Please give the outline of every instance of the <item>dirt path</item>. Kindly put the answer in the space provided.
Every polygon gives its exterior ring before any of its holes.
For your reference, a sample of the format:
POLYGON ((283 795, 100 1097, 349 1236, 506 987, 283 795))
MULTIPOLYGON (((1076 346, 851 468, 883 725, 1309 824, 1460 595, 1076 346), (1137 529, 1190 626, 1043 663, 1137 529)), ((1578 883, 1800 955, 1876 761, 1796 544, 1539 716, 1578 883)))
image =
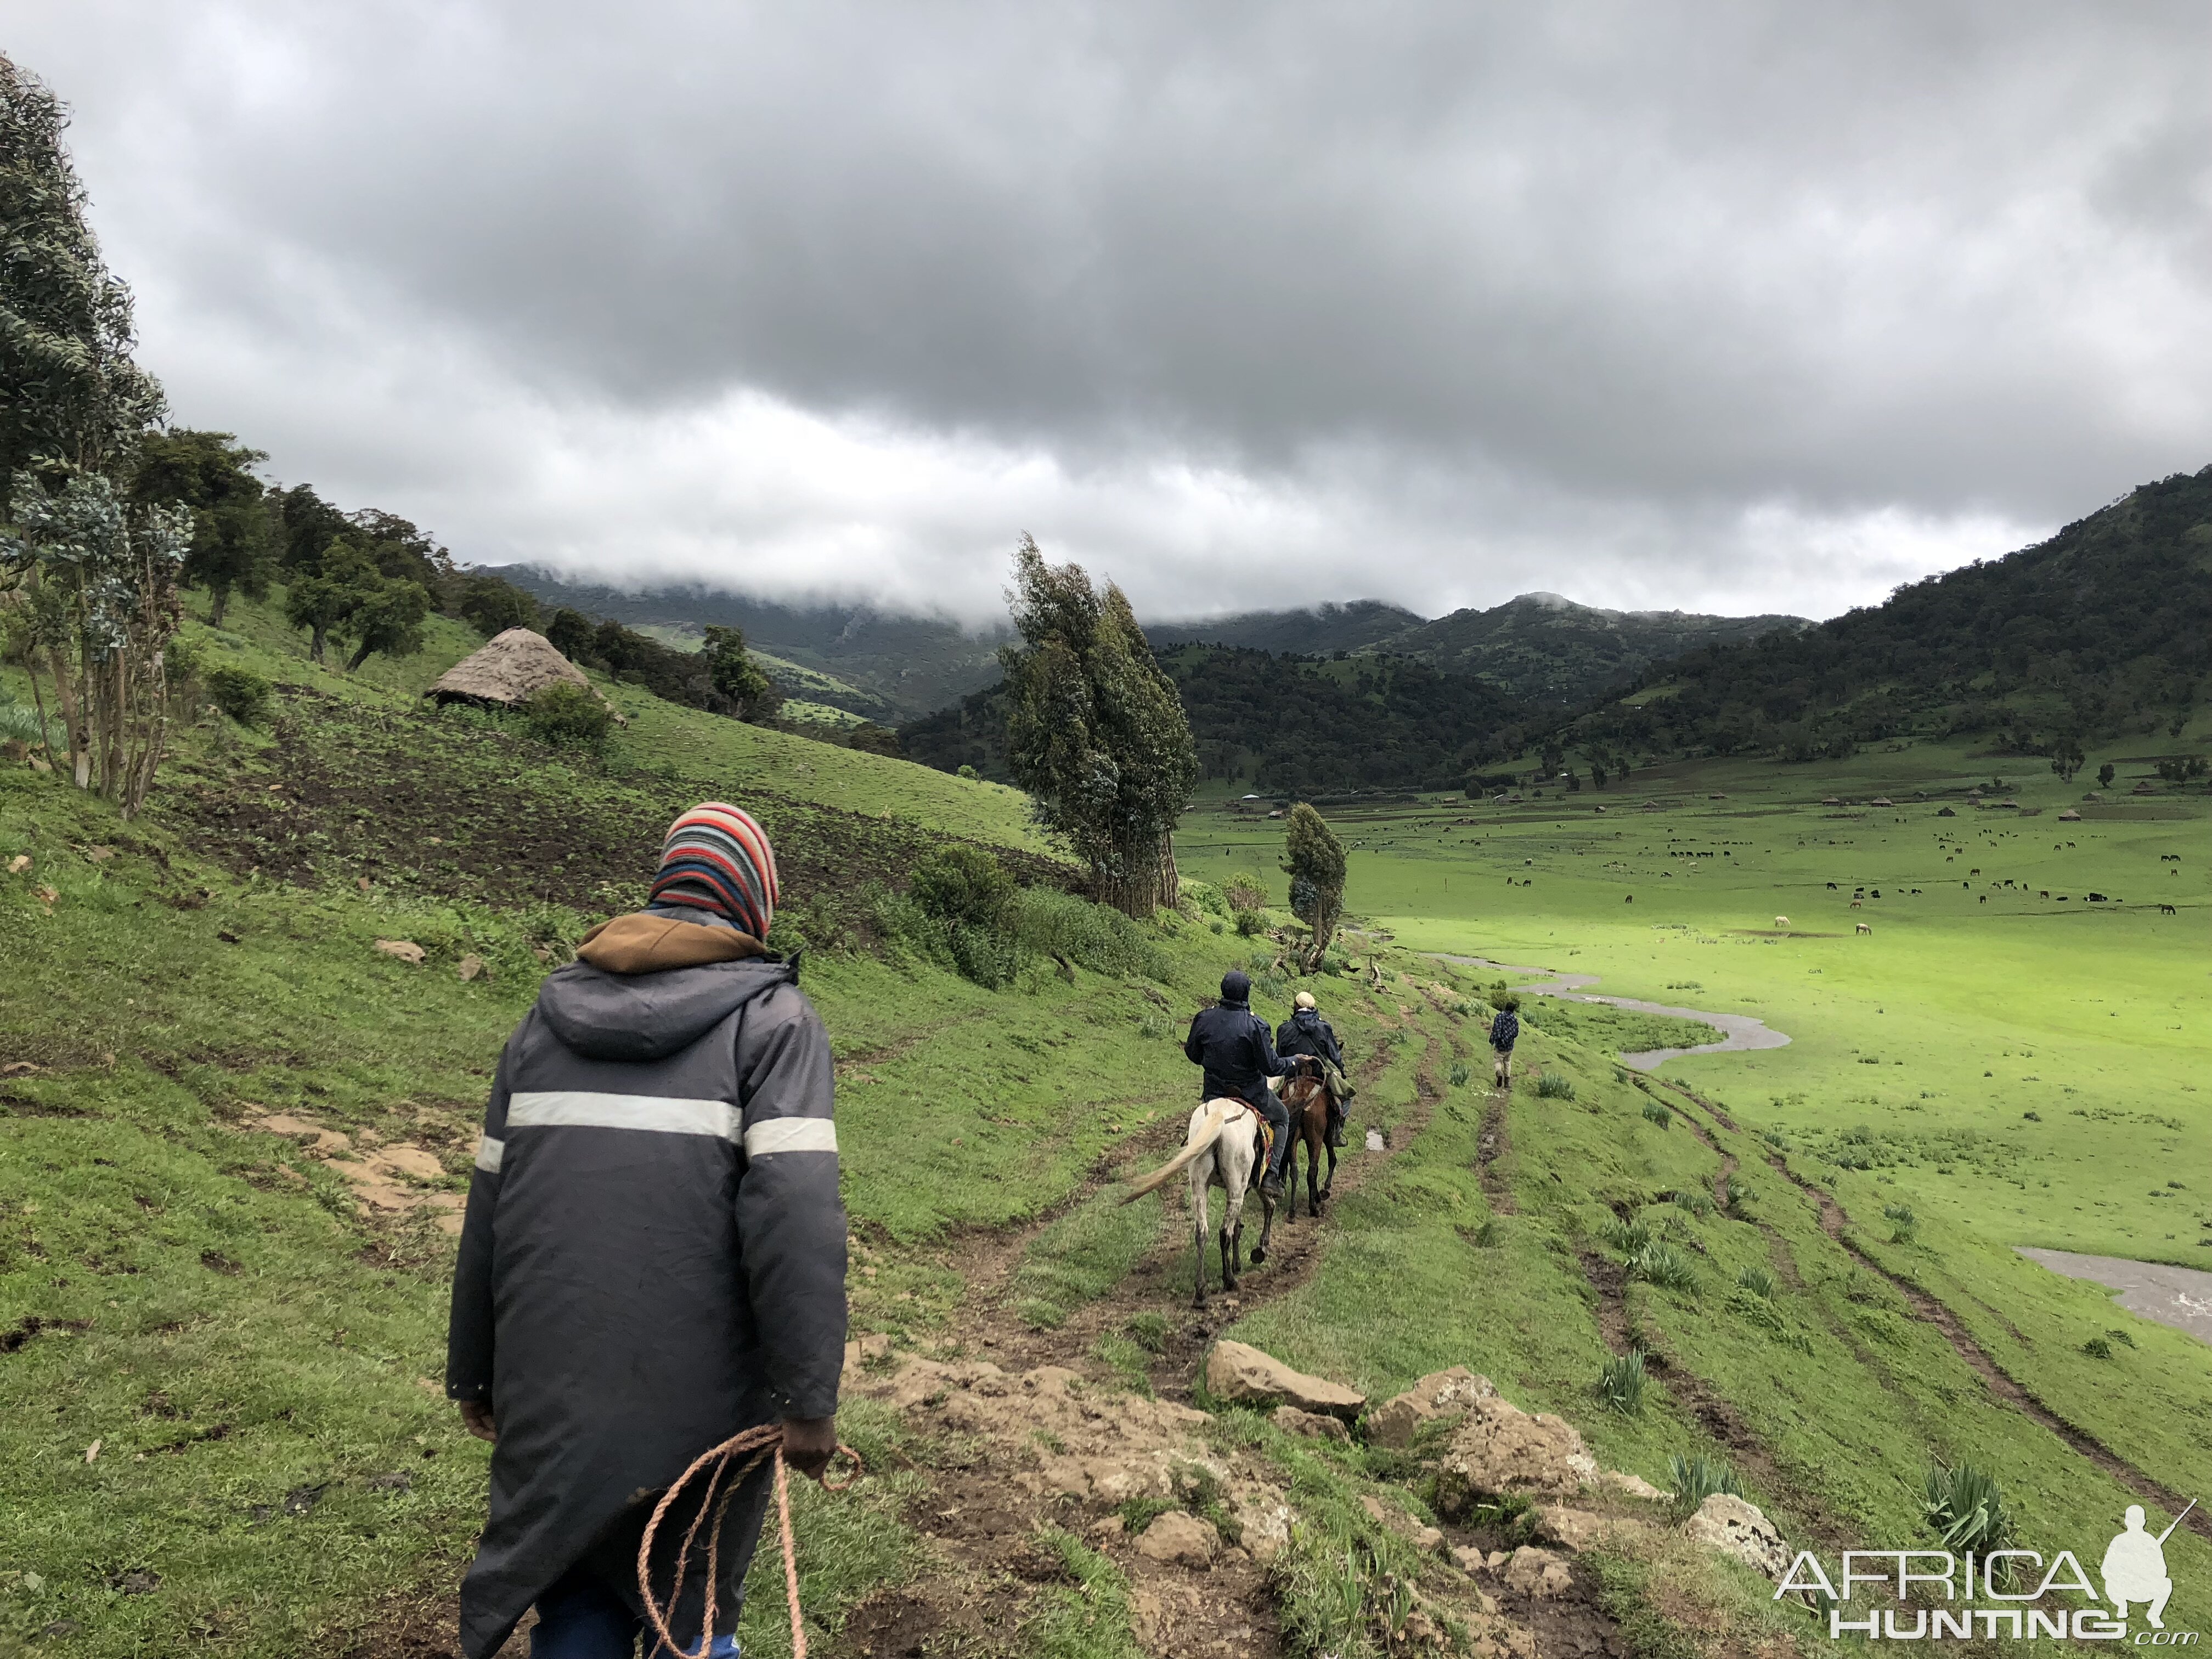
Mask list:
POLYGON ((1630 1012, 1698 1021, 1713 1026, 1723 1032, 1723 1041, 1711 1044, 1624 1053, 1619 1056, 1622 1064, 1638 1071, 1654 1071, 1667 1060, 1690 1054, 1769 1049, 1788 1045, 1792 1038, 1752 1017, 1668 1006, 1631 998, 1583 994, 1583 988, 1601 982, 1599 975, 1562 972, 1553 969, 1508 964, 1475 957, 1431 952, 1439 960, 1517 975, 1552 975, 1548 980, 1515 988, 1519 992, 1574 1001, 1606 1004, 1630 1012))
MULTIPOLYGON (((1769 1153, 1767 1163, 1815 1202, 1822 1230, 1859 1266, 1887 1283, 1904 1300, 1912 1316, 1936 1329, 1984 1384, 1994 1398, 2027 1416, 2139 1497, 2165 1506, 2169 1515, 2181 1515, 2187 1500, 2111 1449, 2089 1432, 2060 1415, 2003 1370, 1943 1302, 1906 1277, 1891 1271, 1859 1248, 1850 1235, 1850 1218, 1832 1194, 1798 1175, 1779 1154, 1769 1153)), ((1699 1107, 1732 1133, 1741 1133, 1721 1109, 1686 1086, 1668 1079, 1666 1085, 1699 1107)), ((2201 1511, 2190 1511, 2184 1525, 2212 1542, 2212 1518, 2201 1518, 2201 1511)))
MULTIPOLYGON (((1438 1073, 1443 1042, 1432 1030, 1415 1068, 1413 1097, 1382 1153, 1350 1149, 1342 1156, 1321 1219, 1278 1212, 1267 1261, 1246 1267, 1237 1295, 1214 1291, 1207 1310, 1194 1310, 1175 1285, 1193 1242, 1184 1182, 1164 1188, 1159 1234, 1143 1260, 1119 1283, 1048 1330, 1023 1318, 1015 1277, 1028 1249, 1049 1221, 1092 1196, 1109 1177, 1102 1170, 1049 1216, 1008 1231, 963 1241, 961 1266, 969 1290, 937 1356, 951 1357, 953 1382, 984 1367, 979 1386, 1006 1396, 1001 1420, 973 1435, 956 1467, 933 1467, 927 1496, 910 1507, 906 1519, 923 1535, 933 1562, 915 1582, 884 1591, 856 1607, 830 1652, 855 1658, 951 1650, 1012 1654, 1020 1622, 1009 1613, 1039 1587, 1065 1582, 1064 1570, 1034 1542, 1040 1525, 1073 1525, 1067 1510, 1028 1489, 1024 1468, 1038 1456, 1030 1440, 1079 1451, 1071 1435, 1024 1429, 1032 1413, 1060 1408, 1060 1379, 1072 1376, 1075 1395, 1109 1389, 1119 1402, 1097 1410, 1135 1416, 1115 1443, 1123 1455, 1174 1437, 1176 1411, 1188 1411, 1202 1355, 1224 1325, 1306 1283, 1323 1259, 1335 1204, 1382 1170, 1424 1129, 1444 1091, 1438 1073), (1142 1327, 1155 1334, 1146 1377, 1156 1407, 1141 1405, 1097 1352, 1102 1342, 1142 1327)), ((1263 1567, 1242 1549, 1227 1549, 1203 1575, 1144 1557, 1111 1516, 1085 1534, 1128 1577, 1139 1632, 1153 1651, 1271 1659, 1285 1651, 1273 1593, 1263 1567)), ((1355 1079, 1371 1091, 1391 1056, 1379 1047, 1355 1079)), ((1156 1165, 1178 1144, 1172 1125, 1141 1161, 1156 1165)), ((1245 1250, 1257 1240, 1261 1218, 1256 1195, 1246 1206, 1245 1250)))

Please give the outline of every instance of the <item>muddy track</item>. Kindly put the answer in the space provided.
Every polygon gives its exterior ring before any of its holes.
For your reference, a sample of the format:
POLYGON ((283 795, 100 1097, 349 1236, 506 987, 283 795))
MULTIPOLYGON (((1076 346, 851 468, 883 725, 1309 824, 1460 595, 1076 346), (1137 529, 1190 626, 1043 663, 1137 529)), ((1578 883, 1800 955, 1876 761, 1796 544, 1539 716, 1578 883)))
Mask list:
POLYGON ((1493 1088, 1488 1093, 1477 1143, 1477 1165, 1480 1185, 1496 1213, 1517 1214, 1517 1201, 1507 1178, 1497 1167, 1498 1161, 1510 1155, 1510 1084, 1504 1090, 1493 1088))
MULTIPOLYGON (((2029 1418, 2136 1495, 2165 1506, 2170 1515, 2181 1515, 2187 1500, 2111 1449, 2089 1432, 2060 1415, 1997 1364, 1946 1304, 1912 1280, 1886 1267, 1859 1248, 1850 1235, 1850 1218, 1832 1194, 1798 1175, 1779 1154, 1769 1152, 1767 1164, 1814 1201, 1822 1230, 1858 1265, 1891 1285, 1903 1299, 1913 1316, 1941 1334, 1960 1359, 1980 1377, 1993 1397, 2029 1418)), ((1742 1133, 1719 1106, 1678 1081, 1660 1079, 1668 1087, 1693 1103, 1732 1133, 1742 1133)), ((2212 1541, 2212 1520, 2200 1510, 2191 1510, 2183 1523, 2203 1538, 2212 1541)), ((1887 1368, 1874 1361, 1872 1370, 1887 1382, 1887 1368)), ((1860 1346, 1848 1332, 1838 1333, 1856 1351, 1860 1346)))
MULTIPOLYGON (((1095 1170, 1081 1188, 1043 1216, 1014 1228, 963 1240, 960 1267, 969 1287, 946 1345, 1015 1372, 1054 1365, 1096 1375, 1103 1369, 1092 1355, 1101 1340, 1125 1334, 1139 1314, 1165 1315, 1168 1329, 1147 1369, 1155 1396, 1188 1405, 1195 1393, 1200 1360, 1222 1326, 1306 1283, 1319 1265, 1332 1231, 1327 1224, 1334 1203, 1385 1166, 1390 1154, 1359 1152, 1356 1103, 1352 1150, 1339 1165, 1322 1216, 1291 1222, 1279 1211, 1267 1261, 1247 1266, 1236 1296, 1214 1289, 1208 1309, 1193 1310, 1174 1285, 1193 1239, 1183 1182, 1164 1188, 1159 1234, 1141 1262, 1107 1293, 1073 1310, 1058 1328, 1039 1329, 1018 1315, 1015 1276, 1026 1251, 1046 1225, 1093 1195, 1129 1158, 1126 1151, 1095 1170)), ((1052 1582, 1056 1570, 1034 1549, 1035 1505, 1010 1497, 1006 1480, 981 1466, 933 1469, 929 1496, 907 1518, 928 1540, 940 1565, 913 1583, 871 1598, 856 1608, 832 1652, 848 1656, 920 1653, 948 1644, 961 1651, 1001 1652, 1016 1633, 990 1613, 993 1600, 1007 1602, 1006 1573, 1039 1584, 1052 1582)), ((1198 1584, 1133 1559, 1121 1561, 1176 1652, 1232 1651, 1243 1659, 1273 1659, 1284 1650, 1274 1595, 1261 1569, 1224 1560, 1198 1584)), ((1445 1093, 1437 1073, 1443 1043, 1432 1031, 1416 1068, 1412 1101, 1388 1136, 1392 1152, 1412 1145, 1445 1093)), ((1181 1144, 1172 1117, 1159 1126, 1138 1162, 1151 1168, 1181 1144)), ((1375 1088, 1392 1054, 1379 1045, 1354 1074, 1363 1092, 1375 1088)), ((1256 1197, 1246 1208, 1248 1255, 1259 1233, 1256 1197)), ((1213 1220, 1220 1217, 1218 1192, 1210 1194, 1213 1220)), ((1212 1240, 1205 1245, 1218 1275, 1212 1240)))
MULTIPOLYGON (((1822 1229, 1861 1267, 1881 1278, 1902 1297, 1915 1317, 1937 1329, 1960 1358, 1980 1376, 1993 1396, 2033 1420, 2139 1497, 2165 1506, 2169 1514, 2180 1515, 2189 1501, 2127 1461, 2087 1431, 2060 1415, 2002 1368, 1941 1300, 1909 1279, 1890 1270, 1862 1250, 1850 1235, 1850 1218, 1832 1194, 1797 1175, 1779 1155, 1770 1155, 1769 1163, 1817 1202, 1822 1229)), ((2182 1523, 2202 1538, 2212 1542, 2212 1520, 2198 1510, 2190 1511, 2182 1523)))

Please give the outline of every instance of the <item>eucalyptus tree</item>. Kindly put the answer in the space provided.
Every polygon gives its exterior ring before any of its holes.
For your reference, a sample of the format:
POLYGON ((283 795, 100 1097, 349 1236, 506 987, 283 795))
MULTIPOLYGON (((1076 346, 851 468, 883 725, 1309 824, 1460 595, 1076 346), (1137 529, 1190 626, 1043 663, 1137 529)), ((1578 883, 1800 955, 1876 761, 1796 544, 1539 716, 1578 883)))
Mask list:
POLYGON ((1146 918, 1178 896, 1171 832, 1191 793, 1198 766, 1188 722, 1175 685, 1156 660, 1123 593, 1110 581, 1099 590, 1079 565, 1048 565, 1032 538, 1024 535, 1017 552, 1011 608, 1024 644, 1000 652, 1007 686, 1009 766, 1017 781, 1033 796, 1041 822, 1063 835, 1088 870, 1094 898, 1135 917, 1146 918))

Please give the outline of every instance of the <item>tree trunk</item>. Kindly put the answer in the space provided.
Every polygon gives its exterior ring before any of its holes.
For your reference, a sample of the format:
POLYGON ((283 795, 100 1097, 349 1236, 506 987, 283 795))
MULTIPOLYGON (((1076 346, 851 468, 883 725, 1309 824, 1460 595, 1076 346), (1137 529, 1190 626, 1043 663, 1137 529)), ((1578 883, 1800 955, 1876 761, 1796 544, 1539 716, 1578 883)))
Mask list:
POLYGON ((230 587, 226 585, 210 585, 210 626, 219 629, 222 627, 230 595, 230 587))
POLYGON ((1158 908, 1174 903, 1179 890, 1179 879, 1173 854, 1171 833, 1163 833, 1156 841, 1117 850, 1120 854, 1113 865, 1098 866, 1093 878, 1096 901, 1117 909, 1136 920, 1150 921, 1158 908))
POLYGON ((67 746, 66 757, 74 785, 82 790, 89 785, 89 757, 86 750, 82 706, 59 646, 49 647, 49 665, 56 684, 58 701, 61 708, 67 746))
POLYGON ((326 630, 324 625, 318 623, 312 627, 309 654, 311 661, 319 664, 325 663, 325 657, 326 630))

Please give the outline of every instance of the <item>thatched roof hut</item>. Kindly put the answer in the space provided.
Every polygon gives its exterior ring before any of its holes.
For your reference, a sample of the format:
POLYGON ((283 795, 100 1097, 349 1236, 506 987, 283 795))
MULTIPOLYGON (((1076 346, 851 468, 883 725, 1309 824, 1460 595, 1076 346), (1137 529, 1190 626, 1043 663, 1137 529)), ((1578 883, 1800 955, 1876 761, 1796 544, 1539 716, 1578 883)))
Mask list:
POLYGON ((442 704, 458 701, 503 708, 515 708, 547 685, 565 683, 589 689, 588 679, 541 634, 518 626, 501 632, 434 683, 424 694, 442 704))

